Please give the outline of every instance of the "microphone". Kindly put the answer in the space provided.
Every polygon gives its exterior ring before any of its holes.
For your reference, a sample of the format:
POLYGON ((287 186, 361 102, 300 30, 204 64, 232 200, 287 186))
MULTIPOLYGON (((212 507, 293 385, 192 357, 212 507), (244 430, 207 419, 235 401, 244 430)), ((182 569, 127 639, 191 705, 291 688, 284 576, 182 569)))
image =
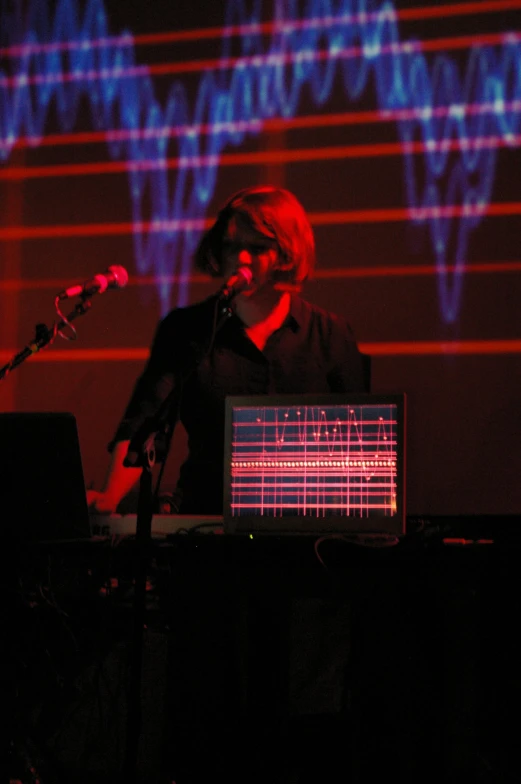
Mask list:
POLYGON ((58 295, 58 299, 61 300, 79 296, 87 298, 97 293, 104 293, 107 289, 122 288, 126 286, 128 282, 128 273, 124 267, 118 265, 114 265, 109 267, 105 274, 97 274, 91 279, 80 285, 72 286, 64 290, 58 295))
POLYGON ((241 266, 230 277, 222 287, 219 292, 219 299, 228 301, 249 287, 253 279, 253 274, 250 268, 246 266, 241 266))

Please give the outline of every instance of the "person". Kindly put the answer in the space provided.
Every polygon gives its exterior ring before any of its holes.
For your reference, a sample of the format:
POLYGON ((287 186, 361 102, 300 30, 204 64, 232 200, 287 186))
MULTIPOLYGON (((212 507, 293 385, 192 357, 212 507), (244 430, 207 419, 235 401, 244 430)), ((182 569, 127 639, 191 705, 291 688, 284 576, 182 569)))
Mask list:
MULTIPOLYGON (((91 508, 100 513, 113 513, 139 478, 142 467, 133 464, 147 435, 157 433, 158 452, 165 458, 175 425, 179 420, 187 432, 188 454, 180 469, 174 496, 175 510, 183 515, 222 515, 225 396, 242 395, 361 392, 369 391, 363 360, 347 318, 324 310, 302 298, 300 290, 315 268, 315 243, 312 228, 303 206, 291 191, 269 185, 247 187, 231 196, 221 209, 212 227, 203 235, 195 254, 196 266, 221 282, 216 292, 201 302, 172 310, 158 325, 149 357, 111 442, 112 460, 103 491, 89 493, 91 508), (233 297, 227 295, 232 280, 243 280, 233 297)), ((172 625, 176 630, 169 668, 171 702, 177 706, 170 719, 177 742, 177 780, 193 782, 217 777, 218 764, 223 766, 222 776, 231 782, 230 759, 219 745, 228 725, 218 710, 226 712, 233 701, 229 691, 242 694, 242 687, 224 676, 237 653, 231 642, 247 628, 263 628, 263 621, 282 611, 271 606, 270 592, 249 599, 243 608, 243 598, 234 594, 235 577, 224 578, 218 557, 216 565, 207 565, 190 590, 182 580, 177 590, 172 625), (207 592, 205 580, 212 582, 212 590, 207 592), (207 573, 215 568, 215 582, 207 573), (208 667, 209 648, 212 666, 208 667)), ((334 612, 327 602, 318 614, 315 604, 290 610, 292 633, 302 651, 310 651, 309 628, 313 627, 320 644, 323 671, 318 679, 311 675, 312 689, 323 692, 345 662, 336 649, 345 645, 345 605, 339 601, 334 612)), ((266 749, 277 748, 276 734, 260 718, 254 731, 243 737, 244 747, 265 758, 259 770, 272 763, 266 749)), ((307 684, 307 668, 297 661, 300 681, 307 684)), ((256 647, 249 639, 238 648, 256 647)), ((255 682, 248 664, 248 683, 255 682)))
POLYGON ((251 282, 240 292, 223 302, 223 288, 202 302, 173 310, 159 323, 147 362, 109 447, 112 457, 103 491, 88 491, 88 502, 92 512, 113 513, 138 480, 141 472, 133 445, 156 416, 164 427, 157 440, 165 449, 177 420, 181 421, 187 433, 188 455, 182 465, 174 495, 174 509, 181 514, 219 515, 222 511, 224 404, 226 395, 356 392, 368 391, 361 354, 348 321, 309 303, 299 295, 303 284, 312 274, 315 263, 315 244, 312 228, 303 206, 289 190, 263 184, 242 189, 227 200, 212 227, 203 235, 195 254, 195 264, 210 275, 228 281, 238 270, 251 272, 251 282))

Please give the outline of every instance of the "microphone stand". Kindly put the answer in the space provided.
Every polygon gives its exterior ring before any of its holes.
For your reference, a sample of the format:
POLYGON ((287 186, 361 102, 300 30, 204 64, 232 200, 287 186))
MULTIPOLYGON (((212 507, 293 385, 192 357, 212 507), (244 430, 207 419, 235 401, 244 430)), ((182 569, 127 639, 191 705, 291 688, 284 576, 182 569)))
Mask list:
POLYGON ((84 296, 81 302, 77 304, 73 311, 66 317, 64 317, 50 329, 44 324, 37 324, 35 328, 35 335, 34 339, 11 359, 5 366, 0 369, 0 381, 4 380, 10 373, 13 369, 17 367, 30 357, 49 344, 53 342, 57 334, 72 321, 79 316, 87 313, 92 304, 90 298, 84 296))
POLYGON ((138 765, 139 743, 142 725, 141 700, 144 631, 146 616, 146 587, 152 549, 152 525, 154 498, 152 471, 156 461, 156 439, 161 435, 167 435, 163 459, 167 459, 170 442, 177 422, 184 384, 211 350, 215 336, 231 315, 231 297, 224 302, 217 301, 216 308, 220 308, 220 319, 216 322, 210 343, 203 353, 196 353, 192 365, 185 369, 179 382, 166 397, 154 416, 147 419, 131 441, 124 464, 130 467, 141 467, 137 508, 136 531, 136 565, 134 589, 133 617, 134 621, 132 639, 128 696, 127 725, 125 758, 123 763, 121 784, 138 784, 138 765))
POLYGON ((135 571, 132 638, 131 642, 130 675, 128 694, 126 747, 125 756, 123 764, 121 784, 134 784, 137 780, 138 748, 142 722, 141 707, 142 664, 143 658, 143 636, 146 617, 146 592, 148 569, 151 553, 151 528, 153 513, 153 491, 152 470, 155 463, 155 441, 158 433, 155 431, 150 433, 143 444, 140 459, 141 474, 140 478, 136 524, 135 555, 135 571))

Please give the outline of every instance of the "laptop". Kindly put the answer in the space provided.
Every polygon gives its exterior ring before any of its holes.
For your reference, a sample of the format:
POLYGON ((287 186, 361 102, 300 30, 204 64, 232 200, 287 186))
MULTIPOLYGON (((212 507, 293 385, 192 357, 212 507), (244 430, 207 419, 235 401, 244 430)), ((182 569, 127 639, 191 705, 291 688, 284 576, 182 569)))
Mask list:
POLYGON ((87 539, 91 537, 82 462, 76 420, 71 413, 30 412, 26 413, 0 413, 0 490, 3 532, 14 542, 24 543, 87 539))
POLYGON ((231 396, 225 400, 224 491, 223 521, 225 534, 319 535, 348 532, 355 533, 401 535, 405 533, 405 445, 406 395, 400 394, 362 394, 231 396))

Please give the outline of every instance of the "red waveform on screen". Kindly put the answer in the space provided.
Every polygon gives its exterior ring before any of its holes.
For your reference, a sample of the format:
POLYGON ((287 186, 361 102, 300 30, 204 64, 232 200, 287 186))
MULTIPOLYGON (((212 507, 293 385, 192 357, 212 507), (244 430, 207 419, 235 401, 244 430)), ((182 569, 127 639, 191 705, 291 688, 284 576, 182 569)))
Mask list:
POLYGON ((237 515, 253 511, 277 516, 289 511, 315 516, 337 513, 365 516, 377 510, 391 516, 396 513, 396 486, 398 459, 397 446, 398 431, 394 406, 347 406, 342 415, 332 415, 328 407, 303 406, 281 410, 268 407, 260 409, 255 419, 241 418, 240 410, 235 412, 231 466, 232 510, 237 515))

